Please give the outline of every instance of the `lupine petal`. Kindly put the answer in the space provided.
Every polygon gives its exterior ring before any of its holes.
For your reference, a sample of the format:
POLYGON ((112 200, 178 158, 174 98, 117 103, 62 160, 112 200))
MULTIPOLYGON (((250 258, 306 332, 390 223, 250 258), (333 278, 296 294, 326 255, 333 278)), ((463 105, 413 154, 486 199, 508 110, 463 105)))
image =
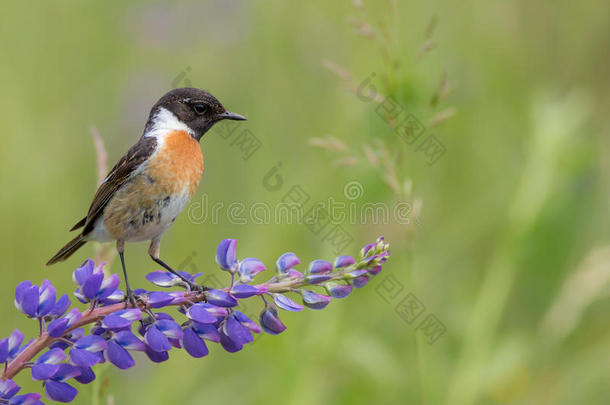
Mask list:
POLYGON ((193 331, 197 333, 203 339, 218 343, 220 342, 220 336, 215 326, 208 324, 202 324, 194 322, 192 326, 193 331))
POLYGON ((101 300, 106 298, 116 291, 120 283, 120 277, 116 274, 112 274, 112 275, 104 279, 96 295, 96 299, 101 300))
POLYGON ((122 331, 115 334, 113 338, 119 345, 125 349, 129 350, 140 351, 144 351, 146 347, 144 343, 135 335, 129 331, 122 331))
POLYGON ((281 273, 285 273, 292 268, 300 263, 300 260, 294 253, 288 252, 280 256, 276 262, 276 266, 277 270, 281 273))
POLYGON ((96 297, 99 291, 104 278, 104 273, 95 273, 86 279, 80 290, 84 297, 90 300, 96 297))
POLYGON ((382 266, 376 266, 368 269, 369 274, 374 276, 378 274, 382 271, 382 266))
POLYGON ((9 357, 10 358, 14 357, 24 339, 24 334, 22 333, 17 329, 15 329, 11 334, 8 339, 8 343, 9 357))
POLYGON ((68 295, 64 293, 60 298, 55 304, 49 314, 49 315, 53 315, 58 317, 62 316, 66 312, 69 307, 71 303, 71 302, 68 295))
POLYGON ((37 314, 39 302, 39 288, 36 284, 26 289, 23 293, 23 298, 21 303, 21 307, 23 312, 31 317, 35 317, 37 314))
POLYGON ((266 270, 266 266, 259 260, 255 258, 247 258, 242 260, 239 264, 239 268, 240 278, 242 282, 246 283, 250 281, 259 273, 266 270))
POLYGON ((34 380, 46 380, 52 377, 58 370, 60 366, 57 364, 46 364, 42 363, 40 364, 34 364, 31 369, 31 375, 34 380))
POLYGON ((24 293, 30 289, 32 285, 31 281, 27 280, 18 284, 15 289, 15 297, 14 304, 17 309, 21 312, 24 312, 22 305, 23 305, 24 293))
POLYGON ((78 349, 83 349, 87 350, 91 352, 96 352, 104 350, 107 348, 107 342, 102 337, 95 335, 88 335, 79 339, 74 343, 74 347, 78 349))
POLYGON ((238 305, 237 300, 228 293, 223 291, 214 289, 211 289, 204 292, 207 302, 213 305, 224 307, 233 307, 238 305))
POLYGON ((315 260, 310 263, 308 271, 312 274, 324 274, 332 271, 333 270, 333 266, 330 262, 323 260, 315 260))
POLYGON ((229 337, 222 329, 219 330, 220 338, 220 343, 225 350, 230 353, 234 353, 241 350, 244 346, 239 344, 229 337))
POLYGON ((150 282, 160 287, 170 287, 174 286, 179 285, 181 281, 180 278, 171 273, 159 270, 154 271, 156 272, 148 273, 145 278, 150 282))
POLYGON ((107 315, 102 322, 102 326, 108 329, 113 330, 119 330, 129 326, 136 320, 141 320, 141 311, 135 308, 118 311, 113 314, 107 315))
POLYGON ((74 271, 72 275, 72 279, 75 284, 82 286, 88 278, 93 274, 94 268, 94 264, 93 260, 89 259, 84 262, 81 266, 74 271))
POLYGON ((196 304, 187 309, 186 316, 190 319, 196 321, 196 322, 205 324, 214 323, 218 320, 216 317, 206 310, 206 307, 202 304, 196 304))
POLYGON ((66 355, 63 350, 59 349, 51 349, 46 352, 39 357, 36 361, 37 364, 58 364, 66 359, 66 355))
POLYGON ((87 350, 83 349, 72 348, 70 351, 70 358, 72 363, 78 366, 86 367, 90 367, 100 362, 100 358, 95 352, 91 352, 87 350))
POLYGON ((78 382, 82 384, 87 384, 95 380, 96 376, 92 369, 89 367, 79 367, 80 374, 74 377, 74 379, 78 382))
POLYGON ((127 351, 117 343, 115 341, 111 340, 108 345, 108 349, 106 352, 106 356, 109 362, 110 362, 120 369, 127 369, 132 367, 135 365, 135 361, 127 351))
POLYGON ((149 347, 147 345, 145 352, 151 361, 158 363, 163 362, 169 359, 169 355, 167 351, 158 352, 153 350, 149 347))
POLYGON ((233 271, 237 263, 236 258, 236 239, 225 239, 220 242, 217 248, 216 259, 217 264, 223 269, 229 271, 233 271))
POLYGON ((3 338, 5 339, 0 340, 0 363, 4 363, 7 361, 9 354, 9 339, 7 338, 3 338))
POLYGON ((57 372, 52 376, 51 380, 55 381, 64 382, 81 374, 81 368, 67 363, 59 364, 59 368, 57 372))
POLYGON ((230 339, 234 341, 236 345, 240 345, 242 346, 253 341, 253 337, 247 328, 246 328, 236 319, 234 315, 230 315, 226 320, 223 326, 223 331, 230 339))
POLYGON ((337 257, 334 264, 335 268, 341 268, 346 267, 356 262, 352 257, 345 255, 337 257))
POLYGON ((345 298, 351 293, 352 289, 352 285, 348 284, 341 283, 335 282, 330 283, 326 283, 325 287, 329 294, 334 298, 345 298))
POLYGON ((289 298, 282 294, 276 293, 277 294, 272 294, 274 301, 278 307, 288 311, 292 311, 297 312, 302 310, 303 306, 295 302, 289 298))
POLYGON ((181 339, 183 332, 181 327, 177 323, 172 320, 164 319, 160 319, 155 324, 162 333, 169 338, 177 339, 181 339))
POLYGON ((8 403, 8 405, 45 405, 40 401, 41 395, 37 393, 30 393, 13 397, 8 403))
POLYGON ((369 282, 370 278, 370 276, 368 275, 363 275, 352 280, 353 287, 360 288, 364 286, 369 282))
POLYGON ((155 325, 151 325, 146 332, 144 337, 147 344, 153 351, 160 352, 167 351, 171 349, 171 345, 168 339, 155 325))
POLYGON ((185 349, 190 356, 197 358, 205 357, 208 353, 208 349, 205 343, 197 333, 190 328, 186 328, 184 331, 182 342, 185 349))
POLYGON ((265 308, 261 313, 260 318, 260 324, 264 331, 272 335, 276 335, 284 331, 286 327, 281 321, 278 315, 276 308, 268 304, 265 308))
POLYGON ((45 279, 41 285, 40 290, 39 303, 37 311, 38 316, 42 317, 48 314, 52 310, 56 303, 56 290, 55 288, 48 279, 45 279))
POLYGON ((234 314, 235 318, 245 327, 251 331, 256 333, 260 333, 261 331, 261 327, 240 311, 235 311, 234 314))
POLYGON ((153 292, 148 294, 148 298, 147 302, 151 308, 160 308, 165 306, 171 303, 174 299, 174 297, 168 293, 162 292, 153 292))
POLYGON ((0 398, 7 399, 9 399, 13 397, 21 388, 21 387, 17 385, 14 381, 9 379, 3 380, 0 379, 0 398))
POLYGON ((240 299, 244 298, 248 298, 252 296, 262 294, 261 290, 254 286, 247 284, 240 284, 233 287, 230 291, 231 295, 232 295, 236 298, 240 299))
POLYGON ((332 299, 330 296, 322 295, 309 290, 305 290, 301 292, 303 299, 304 304, 309 308, 314 309, 323 309, 329 304, 332 299))
POLYGON ((78 393, 77 389, 66 383, 48 380, 45 385, 45 392, 47 397, 55 401, 67 403, 72 401, 78 393))

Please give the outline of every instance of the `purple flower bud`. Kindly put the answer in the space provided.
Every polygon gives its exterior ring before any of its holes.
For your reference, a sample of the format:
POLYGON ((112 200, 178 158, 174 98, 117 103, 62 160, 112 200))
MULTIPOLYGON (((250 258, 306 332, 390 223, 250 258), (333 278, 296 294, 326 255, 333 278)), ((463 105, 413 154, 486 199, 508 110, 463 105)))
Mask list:
POLYGON ((371 277, 367 274, 365 275, 363 275, 356 278, 351 281, 354 287, 359 288, 363 287, 364 286, 369 282, 370 278, 371 277))
POLYGON ((49 379, 56 374, 60 367, 58 364, 65 360, 66 356, 63 350, 56 348, 55 349, 51 349, 39 357, 33 365, 31 369, 31 375, 34 380, 45 380, 49 379))
POLYGON ((205 343, 201 337, 191 328, 185 328, 182 340, 182 344, 189 355, 196 358, 200 358, 206 356, 208 353, 208 349, 205 343))
POLYGON ((295 302, 289 298, 284 295, 277 293, 272 294, 275 304, 279 307, 285 310, 297 312, 302 310, 303 306, 295 302))
POLYGON ((236 298, 240 299, 244 298, 248 298, 255 295, 259 295, 263 293, 260 289, 254 286, 247 284, 240 284, 235 286, 230 290, 230 294, 236 298))
POLYGON ((147 274, 145 278, 150 282, 160 287, 170 287, 174 286, 181 285, 182 280, 174 274, 165 271, 157 270, 147 274))
POLYGON ((325 308, 330 302, 333 299, 329 296, 318 294, 310 290, 300 290, 301 294, 303 298, 304 305, 312 309, 316 309, 316 310, 325 308))
POLYGON ((269 334, 276 335, 284 331, 286 327, 281 321, 278 315, 276 307, 272 304, 268 303, 265 307, 261 313, 260 318, 260 324, 264 331, 269 334))
POLYGON ((277 271, 281 274, 285 274, 296 265, 300 264, 300 259, 293 253, 289 252, 285 253, 279 257, 276 263, 276 267, 277 271))
POLYGON ((382 266, 374 266, 376 267, 369 268, 368 271, 370 275, 374 276, 380 273, 382 269, 382 266))
POLYGON ((216 259, 217 264, 224 270, 234 272, 237 265, 236 254, 236 239, 225 239, 220 242, 217 248, 216 259))
POLYGON ((290 278, 295 278, 300 280, 303 279, 304 275, 300 272, 294 269, 290 269, 286 274, 287 277, 290 278))
POLYGON ((174 321, 170 319, 158 319, 155 323, 158 329, 166 336, 171 339, 181 339, 183 334, 182 328, 174 321))
POLYGON ((345 298, 351 293, 352 289, 352 285, 338 282, 330 282, 324 285, 329 294, 334 298, 345 298))
POLYGON ((377 243, 370 243, 366 245, 361 249, 360 254, 361 257, 364 258, 368 257, 370 255, 374 254, 377 243))
POLYGON ((330 262, 323 260, 315 260, 310 263, 309 268, 308 270, 310 274, 324 274, 332 271, 333 270, 333 266, 330 262))
POLYGON ((336 268, 343 268, 355 263, 355 261, 352 257, 344 255, 336 258, 334 266, 336 268))
POLYGON ((254 258, 247 258, 240 261, 238 270, 240 274, 240 281, 243 283, 247 283, 253 280, 254 277, 259 273, 266 270, 266 266, 259 260, 254 258))
POLYGON ((333 277, 332 276, 327 274, 310 274, 305 277, 306 282, 310 284, 318 284, 329 280, 333 277))
POLYGON ((211 289, 204 292, 207 302, 213 305, 224 307, 233 307, 238 305, 237 300, 228 293, 220 290, 211 289))

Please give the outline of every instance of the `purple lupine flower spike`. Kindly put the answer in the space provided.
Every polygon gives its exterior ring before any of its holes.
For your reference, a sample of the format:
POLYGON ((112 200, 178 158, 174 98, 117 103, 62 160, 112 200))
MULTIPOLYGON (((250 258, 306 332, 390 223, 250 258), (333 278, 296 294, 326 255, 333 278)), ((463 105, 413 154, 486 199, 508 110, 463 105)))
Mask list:
MULTIPOLYGON (((119 369, 128 369, 136 364, 131 352, 143 351, 153 363, 167 361, 172 348, 183 349, 193 357, 200 358, 209 354, 208 342, 218 343, 228 352, 237 352, 253 341, 255 333, 279 334, 286 329, 278 314, 278 307, 288 311, 300 311, 306 306, 312 309, 323 309, 335 298, 343 298, 378 274, 390 256, 389 245, 380 237, 375 243, 368 244, 361 250, 357 260, 349 256, 339 256, 333 264, 324 260, 311 261, 305 275, 294 268, 301 262, 294 253, 284 253, 276 262, 277 274, 268 281, 255 285, 251 284, 256 275, 265 270, 265 265, 256 258, 237 259, 236 254, 236 240, 226 239, 218 245, 216 260, 221 268, 232 273, 230 285, 224 288, 191 290, 190 284, 173 274, 161 271, 150 272, 146 277, 152 284, 163 288, 178 287, 179 291, 148 291, 140 288, 134 292, 142 298, 145 309, 109 305, 123 301, 124 293, 118 289, 119 279, 116 274, 106 275, 103 271, 103 263, 97 266, 90 259, 74 271, 72 277, 77 287, 74 295, 89 307, 85 312, 75 308, 70 309, 70 298, 64 294, 57 300, 57 292, 48 279, 38 286, 26 280, 15 288, 15 306, 29 317, 38 319, 44 331, 32 346, 33 339, 23 345, 24 335, 16 329, 8 338, 0 339, 0 364, 5 363, 4 380, 0 380, 0 405, 41 405, 39 393, 16 395, 20 388, 10 379, 21 370, 29 368, 33 379, 42 382, 46 396, 53 401, 72 402, 78 393, 70 380, 85 385, 95 380, 94 365, 107 361, 119 369), (257 323, 239 310, 241 301, 259 295, 265 303, 257 323), (180 326, 169 313, 154 313, 150 310, 174 306, 187 318, 180 326), (295 302, 287 294, 300 294, 304 305, 295 302), (324 288, 328 295, 312 292, 311 287, 324 288), (31 354, 27 347, 36 348, 37 353, 31 354), (83 327, 88 324, 93 324, 87 333, 83 327), (141 337, 134 334, 135 325, 141 337)), ((191 274, 178 272, 192 283, 201 273, 191 274)))

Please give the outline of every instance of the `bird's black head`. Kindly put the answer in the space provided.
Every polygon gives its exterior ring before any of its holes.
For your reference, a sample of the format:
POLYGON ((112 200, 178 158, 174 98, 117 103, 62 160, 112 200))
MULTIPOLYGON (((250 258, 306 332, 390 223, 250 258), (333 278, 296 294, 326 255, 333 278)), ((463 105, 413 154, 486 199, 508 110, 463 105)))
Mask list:
POLYGON ((148 122, 145 129, 145 133, 151 130, 164 128, 169 129, 177 129, 172 126, 185 125, 193 137, 198 140, 216 123, 224 119, 235 120, 247 120, 244 116, 228 111, 225 108, 216 98, 209 93, 203 90, 195 88, 178 88, 170 91, 160 98, 158 102, 152 108, 148 122))

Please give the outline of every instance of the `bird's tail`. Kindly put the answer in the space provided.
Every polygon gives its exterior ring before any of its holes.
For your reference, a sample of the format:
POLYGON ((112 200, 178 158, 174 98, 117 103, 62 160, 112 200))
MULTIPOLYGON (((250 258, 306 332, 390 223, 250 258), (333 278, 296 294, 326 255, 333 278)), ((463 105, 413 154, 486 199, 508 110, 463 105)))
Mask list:
POLYGON ((79 235, 68 243, 55 255, 48 261, 46 265, 49 266, 56 263, 66 260, 68 258, 87 242, 83 235, 79 235))

